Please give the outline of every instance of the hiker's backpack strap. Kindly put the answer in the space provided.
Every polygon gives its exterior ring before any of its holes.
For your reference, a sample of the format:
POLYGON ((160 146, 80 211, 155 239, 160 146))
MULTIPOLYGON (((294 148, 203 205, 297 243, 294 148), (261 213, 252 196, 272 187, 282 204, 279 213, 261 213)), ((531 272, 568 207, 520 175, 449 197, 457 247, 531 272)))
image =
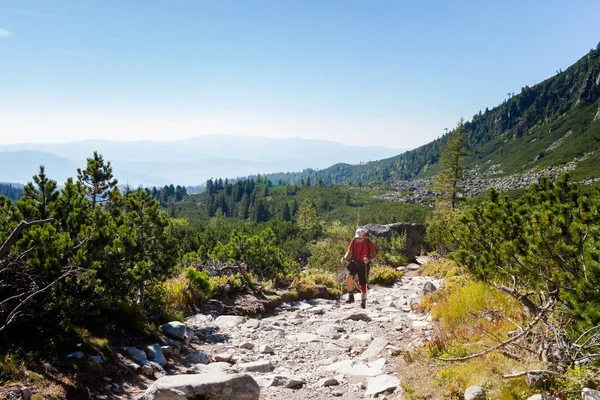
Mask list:
POLYGON ((356 251, 356 238, 354 238, 351 243, 352 247, 352 261, 353 261, 357 262, 359 260, 357 260, 355 255, 356 251))

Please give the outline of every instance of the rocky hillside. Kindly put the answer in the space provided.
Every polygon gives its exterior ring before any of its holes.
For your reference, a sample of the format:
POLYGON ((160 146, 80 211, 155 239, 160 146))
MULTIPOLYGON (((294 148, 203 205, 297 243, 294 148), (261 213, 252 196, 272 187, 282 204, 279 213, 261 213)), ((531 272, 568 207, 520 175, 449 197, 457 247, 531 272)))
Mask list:
MULTIPOLYGON (((595 151, 600 147, 600 44, 570 67, 532 87, 524 86, 519 94, 512 94, 501 104, 490 110, 481 111, 465 123, 470 149, 467 165, 485 172, 490 170, 499 176, 506 176, 529 170, 539 170, 568 163, 587 154, 587 159, 577 165, 572 174, 579 179, 600 177, 600 169, 595 167, 600 161, 600 152, 595 151)), ((447 141, 449 135, 445 135, 433 142, 391 158, 361 165, 337 164, 319 171, 308 169, 300 173, 274 174, 270 178, 275 181, 280 179, 294 183, 309 176, 313 182, 320 178, 326 183, 354 183, 360 180, 406 180, 431 176, 435 173, 440 153, 447 141)))

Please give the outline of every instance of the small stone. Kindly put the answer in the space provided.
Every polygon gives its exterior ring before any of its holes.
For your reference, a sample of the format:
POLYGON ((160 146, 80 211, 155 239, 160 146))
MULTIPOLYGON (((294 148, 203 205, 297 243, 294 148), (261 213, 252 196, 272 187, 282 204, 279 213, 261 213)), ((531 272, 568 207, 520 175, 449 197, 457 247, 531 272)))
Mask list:
POLYGON ((322 387, 336 386, 339 385, 339 381, 337 379, 333 378, 322 378, 317 382, 317 386, 322 387))
POLYGON ((223 362, 230 363, 232 360, 233 355, 230 353, 219 353, 214 356, 214 360, 217 362, 223 362))
POLYGON ((186 360, 187 360, 192 363, 197 363, 208 364, 210 361, 210 356, 206 353, 200 350, 197 350, 190 353, 186 356, 186 360))
POLYGON ((331 394, 336 397, 339 397, 343 395, 343 393, 342 392, 338 390, 333 390, 331 394))
POLYGON ((426 295, 432 293, 434 293, 437 289, 434 284, 430 282, 426 282, 423 287, 423 293, 426 295))
POLYGON ((238 364, 239 369, 244 372, 269 372, 273 371, 273 367, 270 361, 266 360, 260 360, 258 361, 238 364))
POLYGON ((103 361, 102 357, 100 355, 97 355, 93 356, 89 356, 89 359, 92 363, 101 364, 103 361))
POLYGON ((273 354, 275 353, 273 349, 268 345, 265 344, 260 346, 260 353, 267 354, 273 354))
POLYGON ((482 387, 480 386, 472 386, 468 388, 467 388, 464 394, 464 399, 467 400, 486 400, 486 396, 484 391, 482 387))
POLYGON ((239 345, 240 348, 244 348, 250 350, 252 350, 253 349, 255 345, 251 342, 244 342, 239 345))
POLYGON ((588 388, 584 388, 582 391, 582 400, 600 400, 600 391, 595 390, 588 388))
POLYGON ((349 315, 344 319, 348 320, 361 321, 365 321, 369 322, 372 321, 372 318, 365 313, 354 313, 349 315))
POLYGON ((71 353, 67 355, 67 359, 81 359, 86 355, 81 351, 77 351, 72 353, 71 353))
POLYGON ((150 377, 153 377, 154 375, 154 370, 151 365, 147 364, 141 367, 141 371, 143 375, 150 377))

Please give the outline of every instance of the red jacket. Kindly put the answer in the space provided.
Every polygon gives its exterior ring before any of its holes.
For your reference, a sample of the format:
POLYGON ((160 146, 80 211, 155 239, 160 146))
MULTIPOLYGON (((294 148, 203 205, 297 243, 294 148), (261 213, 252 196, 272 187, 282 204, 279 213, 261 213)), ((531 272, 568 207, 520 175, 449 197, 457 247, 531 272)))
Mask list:
POLYGON ((371 258, 371 256, 376 254, 376 250, 373 243, 370 239, 365 237, 360 244, 356 238, 351 241, 348 248, 348 252, 352 255, 352 261, 360 262, 362 263, 365 256, 371 258))

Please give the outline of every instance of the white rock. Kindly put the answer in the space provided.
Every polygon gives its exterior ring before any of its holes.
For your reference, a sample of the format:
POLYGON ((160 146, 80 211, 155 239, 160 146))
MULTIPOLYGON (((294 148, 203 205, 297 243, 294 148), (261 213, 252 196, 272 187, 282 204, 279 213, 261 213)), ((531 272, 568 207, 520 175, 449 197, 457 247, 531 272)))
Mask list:
POLYGON ((351 335, 349 340, 356 342, 361 342, 365 343, 369 342, 373 340, 372 334, 370 333, 364 333, 360 334, 351 335))
POLYGON ((167 323, 160 326, 158 329, 167 335, 183 340, 187 340, 191 339, 192 333, 187 329, 186 325, 178 321, 174 321, 167 323))
POLYGON ((471 386, 465 390, 464 397, 465 400, 486 400, 486 395, 482 387, 480 386, 471 386))
POLYGON ((398 378, 392 375, 382 375, 369 379, 367 385, 367 391, 365 392, 365 396, 374 396, 384 392, 393 391, 397 389, 400 384, 398 378))
POLYGON ((582 400, 600 400, 600 391, 595 390, 587 388, 582 389, 582 400))
POLYGON ((379 337, 372 341, 367 349, 362 353, 361 358, 366 359, 370 359, 377 356, 381 351, 383 351, 388 344, 388 341, 384 338, 379 337))
POLYGON ((141 398, 141 400, 175 399, 179 400, 195 398, 202 398, 217 393, 223 398, 242 400, 258 400, 260 395, 260 387, 250 375, 244 374, 235 374, 229 375, 221 373, 207 373, 209 374, 178 375, 165 376, 159 379, 148 388, 141 398))
POLYGON ((246 321, 245 317, 241 316, 240 316, 223 315, 218 317, 214 320, 214 324, 220 328, 222 329, 227 328, 231 328, 242 324, 246 322, 246 321))
POLYGON ((297 340, 302 343, 317 342, 321 341, 320 340, 319 336, 314 334, 301 332, 295 335, 296 340, 297 340))
POLYGON ((258 361, 243 363, 238 364, 237 366, 241 371, 246 372, 269 372, 273 371, 273 366, 270 361, 266 360, 260 360, 258 361))

